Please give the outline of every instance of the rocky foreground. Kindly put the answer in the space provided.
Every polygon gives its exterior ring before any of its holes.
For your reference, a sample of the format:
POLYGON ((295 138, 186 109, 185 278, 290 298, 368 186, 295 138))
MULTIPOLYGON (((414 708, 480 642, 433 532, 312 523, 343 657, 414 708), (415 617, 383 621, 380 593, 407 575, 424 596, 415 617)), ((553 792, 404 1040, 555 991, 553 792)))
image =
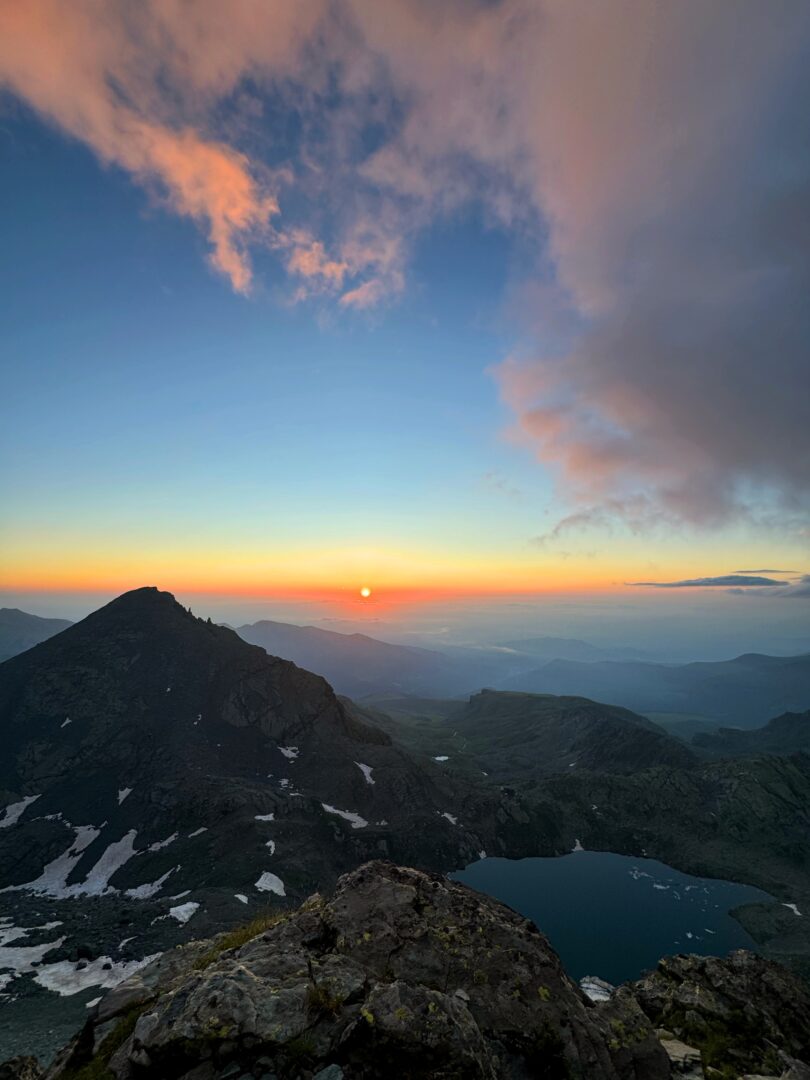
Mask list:
POLYGON ((580 1078, 586 1080, 654 1080, 675 1075, 718 1078, 765 1076, 794 1080, 810 1079, 810 996, 806 987, 778 965, 742 951, 724 960, 680 956, 663 960, 655 973, 593 1001, 568 978, 547 940, 532 923, 500 903, 436 875, 375 861, 343 876, 330 900, 315 894, 296 911, 269 916, 248 927, 172 950, 103 997, 78 1035, 44 1075, 29 1058, 0 1066, 0 1078, 61 1080, 259 1080, 362 1080, 389 1075, 404 1078, 580 1078))

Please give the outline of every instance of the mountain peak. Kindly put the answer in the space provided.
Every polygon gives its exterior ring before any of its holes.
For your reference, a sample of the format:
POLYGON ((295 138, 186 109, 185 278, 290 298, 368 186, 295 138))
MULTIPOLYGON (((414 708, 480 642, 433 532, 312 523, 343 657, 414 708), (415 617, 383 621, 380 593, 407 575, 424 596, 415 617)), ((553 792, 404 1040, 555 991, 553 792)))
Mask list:
POLYGON ((143 586, 123 593, 99 610, 143 610, 174 607, 182 608, 172 593, 161 590, 156 586, 143 586))

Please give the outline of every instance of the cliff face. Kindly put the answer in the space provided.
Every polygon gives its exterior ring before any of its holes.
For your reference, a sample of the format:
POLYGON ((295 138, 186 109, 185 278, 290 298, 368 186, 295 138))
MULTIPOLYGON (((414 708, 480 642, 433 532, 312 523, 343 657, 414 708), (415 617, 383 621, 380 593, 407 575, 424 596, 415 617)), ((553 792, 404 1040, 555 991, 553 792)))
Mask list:
POLYGON ((566 976, 554 951, 533 924, 499 903, 435 875, 379 862, 365 865, 341 878, 331 900, 315 895, 298 909, 247 929, 175 949, 102 998, 82 1031, 47 1073, 48 1080, 217 1080, 306 1080, 362 1080, 387 1076, 452 1080, 544 1077, 577 1080, 658 1080, 672 1075, 672 1059, 701 1070, 693 1076, 737 1077, 778 1063, 803 1078, 801 1059, 810 1053, 810 999, 802 985, 774 964, 740 953, 725 961, 680 957, 664 962, 659 971, 595 1004, 566 976), (698 1042, 685 1054, 678 1050, 686 1034, 698 1042))

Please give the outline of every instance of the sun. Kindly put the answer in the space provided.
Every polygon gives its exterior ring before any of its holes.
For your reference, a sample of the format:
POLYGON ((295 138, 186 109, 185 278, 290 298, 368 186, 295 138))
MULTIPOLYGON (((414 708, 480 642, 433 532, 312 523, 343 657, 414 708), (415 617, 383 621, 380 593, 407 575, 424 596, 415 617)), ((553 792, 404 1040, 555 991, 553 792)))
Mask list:
POLYGON ((370 598, 372 590, 367 586, 363 586, 360 590, 360 596, 364 599, 370 598))

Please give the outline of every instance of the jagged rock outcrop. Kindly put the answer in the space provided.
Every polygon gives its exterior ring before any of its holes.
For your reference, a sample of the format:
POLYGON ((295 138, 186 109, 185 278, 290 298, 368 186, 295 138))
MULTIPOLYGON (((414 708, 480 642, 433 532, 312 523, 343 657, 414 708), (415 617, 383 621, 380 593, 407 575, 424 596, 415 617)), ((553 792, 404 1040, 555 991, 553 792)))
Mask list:
POLYGON ((595 1006, 566 975, 550 945, 532 923, 497 902, 437 876, 384 863, 370 863, 343 877, 328 902, 317 895, 233 949, 233 936, 176 949, 104 998, 83 1031, 47 1074, 50 1080, 81 1076, 82 1067, 107 1068, 117 1080, 210 1080, 227 1077, 340 1078, 363 1080, 391 1074, 401 1078, 580 1078, 584 1080, 655 1080, 670 1076, 669 1061, 647 1017, 629 995, 595 1006))
POLYGON ((810 1079, 810 989, 783 967, 747 951, 739 950, 722 959, 683 954, 662 959, 654 972, 617 992, 617 998, 635 1001, 667 1042, 677 1040, 700 1051, 704 1068, 717 1068, 723 1077, 752 1074, 780 1076, 791 1068, 797 1080, 805 1075, 810 1079))

